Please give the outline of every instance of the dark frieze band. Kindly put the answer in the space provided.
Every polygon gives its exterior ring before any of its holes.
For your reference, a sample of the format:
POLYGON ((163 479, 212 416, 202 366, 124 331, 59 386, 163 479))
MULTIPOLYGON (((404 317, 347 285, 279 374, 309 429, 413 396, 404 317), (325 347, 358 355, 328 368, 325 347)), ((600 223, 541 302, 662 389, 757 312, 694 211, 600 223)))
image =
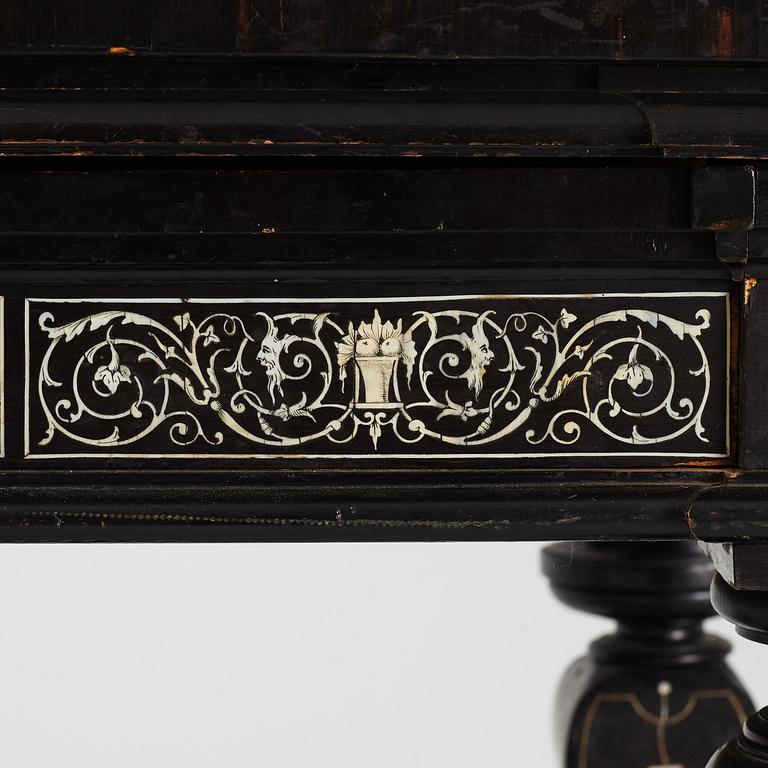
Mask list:
POLYGON ((348 299, 291 299, 97 300, 31 299, 27 301, 27 457, 122 456, 249 457, 268 456, 467 456, 522 457, 579 455, 723 457, 728 454, 728 294, 699 292, 685 294, 437 297, 348 299))

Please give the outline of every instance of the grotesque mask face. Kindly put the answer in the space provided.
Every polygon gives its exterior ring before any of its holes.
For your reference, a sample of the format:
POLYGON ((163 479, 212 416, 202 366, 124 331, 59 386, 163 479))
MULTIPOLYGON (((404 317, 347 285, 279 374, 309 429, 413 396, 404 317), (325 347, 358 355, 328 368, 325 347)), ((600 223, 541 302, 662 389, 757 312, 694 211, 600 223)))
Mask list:
POLYGON ((277 330, 271 317, 263 315, 267 319, 268 329, 262 340, 260 349, 257 355, 257 361, 265 368, 268 381, 268 387, 271 397, 275 402, 275 390, 283 395, 282 382, 286 378, 280 364, 280 356, 294 337, 288 337, 278 338, 277 330))
POLYGON ((482 326, 488 314, 487 312, 481 315, 472 329, 471 337, 464 332, 459 338, 464 349, 470 353, 470 365, 463 375, 469 388, 474 390, 477 397, 481 390, 486 367, 491 363, 495 356, 489 347, 489 341, 482 326))

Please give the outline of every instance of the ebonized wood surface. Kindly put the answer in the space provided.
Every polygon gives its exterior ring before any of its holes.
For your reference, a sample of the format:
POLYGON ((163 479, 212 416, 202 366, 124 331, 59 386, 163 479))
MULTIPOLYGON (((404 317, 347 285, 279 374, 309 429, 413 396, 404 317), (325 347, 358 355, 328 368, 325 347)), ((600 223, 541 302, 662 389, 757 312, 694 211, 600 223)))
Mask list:
MULTIPOLYGON (((0 537, 9 540, 139 539, 612 539, 761 536, 766 483, 765 290, 768 219, 765 27, 761 3, 630 2, 531 4, 365 2, 334 8, 322 3, 243 3, 10 3, 0 11, 0 252, 5 335, 4 456, 0 465, 0 537), (679 330, 678 341, 702 340, 712 386, 700 394, 703 423, 653 457, 633 447, 625 457, 595 442, 589 456, 540 455, 512 458, 512 442, 485 456, 426 459, 392 448, 391 424, 366 424, 361 440, 381 441, 397 459, 370 463, 360 446, 344 457, 246 459, 238 446, 226 458, 181 458, 156 443, 129 456, 79 449, 56 433, 49 456, 32 457, 50 424, 33 397, 65 385, 42 365, 51 323, 85 323, 72 339, 93 369, 91 382, 133 415, 127 393, 140 377, 119 328, 158 328, 92 312, 83 300, 103 299, 105 313, 134 311, 136 298, 156 300, 145 316, 184 335, 199 327, 214 350, 224 333, 169 301, 259 299, 263 325, 246 328, 257 345, 274 321, 277 341, 296 334, 274 320, 278 303, 303 302, 312 317, 334 310, 355 343, 374 326, 425 310, 423 296, 466 314, 456 332, 459 381, 446 386, 431 432, 455 438, 468 423, 483 440, 504 366, 504 334, 483 325, 483 310, 550 313, 562 338, 603 312, 657 313, 687 324, 636 329, 611 371, 589 379, 635 396, 661 375, 640 347, 665 327, 679 330), (630 308, 604 294, 630 296, 630 308), (383 309, 406 297, 391 318, 383 309), (694 308, 685 294, 708 298, 694 308)), ((273 443, 282 423, 309 420, 286 381, 262 377, 258 399, 273 443)), ((539 404, 576 397, 579 371, 566 369, 537 400, 531 429, 546 427, 539 404)), ((393 381, 404 388, 410 339, 420 353, 429 344, 405 324, 393 381)), ((532 326, 525 375, 536 378, 535 355, 551 351, 555 337, 532 326)), ((326 337, 326 352, 337 377, 343 339, 326 337)), ((388 385, 374 404, 412 403, 388 385)), ((685 376, 696 370, 690 350, 674 354, 685 376)), ((154 353, 176 361, 165 336, 154 353)), ((253 376, 269 367, 254 348, 253 376)), ((695 401, 699 379, 688 385, 683 397, 695 401)))
POLYGON ((478 56, 639 57, 655 59, 758 58, 766 52, 768 11, 763 3, 744 0, 719 0, 705 4, 691 0, 616 0, 515 3, 503 2, 416 0, 371 0, 333 4, 317 0, 198 0, 188 3, 139 0, 78 1, 52 0, 30 3, 16 1, 6 3, 0 24, 0 46, 9 50, 88 50, 124 49, 128 52, 207 51, 278 53, 361 53, 421 56, 478 56))

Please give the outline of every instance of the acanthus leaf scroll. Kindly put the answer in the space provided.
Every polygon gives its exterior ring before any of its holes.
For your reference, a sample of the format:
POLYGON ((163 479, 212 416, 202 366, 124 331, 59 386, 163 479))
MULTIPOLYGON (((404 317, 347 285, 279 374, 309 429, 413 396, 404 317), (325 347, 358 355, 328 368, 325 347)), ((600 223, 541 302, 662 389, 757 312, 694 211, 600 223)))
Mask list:
POLYGON ((31 455, 56 446, 55 454, 112 455, 358 455, 547 455, 589 453, 628 454, 670 450, 692 455, 723 455, 726 449, 725 420, 713 401, 712 359, 720 362, 723 332, 707 346, 714 310, 720 327, 727 303, 721 295, 696 306, 694 294, 661 308, 642 298, 532 297, 485 300, 431 299, 423 303, 365 300, 354 303, 316 302, 283 311, 266 301, 239 304, 211 302, 161 306, 149 303, 105 308, 58 320, 84 304, 49 304, 36 315, 37 354, 34 378, 43 429, 29 438, 31 455), (717 413, 711 428, 705 416, 717 413))

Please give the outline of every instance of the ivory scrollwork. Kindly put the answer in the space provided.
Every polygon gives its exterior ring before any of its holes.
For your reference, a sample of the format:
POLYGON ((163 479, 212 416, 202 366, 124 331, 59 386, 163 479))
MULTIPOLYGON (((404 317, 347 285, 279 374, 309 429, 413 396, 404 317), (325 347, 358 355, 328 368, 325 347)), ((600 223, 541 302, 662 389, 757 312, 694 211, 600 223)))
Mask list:
POLYGON ((92 312, 60 324, 51 310, 40 312, 36 324, 47 339, 36 376, 37 394, 46 427, 35 443, 42 448, 61 438, 99 451, 161 443, 163 452, 249 453, 255 444, 275 454, 305 453, 305 445, 322 444, 332 455, 364 451, 361 435, 367 435, 369 449, 408 454, 416 443, 483 452, 493 445, 508 453, 567 450, 585 441, 607 451, 623 446, 639 447, 672 443, 683 436, 705 446, 710 440, 704 418, 712 386, 709 352, 701 342, 711 323, 711 310, 699 307, 684 320, 639 305, 580 316, 585 300, 559 304, 550 299, 539 309, 515 309, 514 301, 442 309, 364 304, 349 316, 340 311, 277 312, 251 304, 212 313, 199 304, 172 315, 119 309, 92 312))

